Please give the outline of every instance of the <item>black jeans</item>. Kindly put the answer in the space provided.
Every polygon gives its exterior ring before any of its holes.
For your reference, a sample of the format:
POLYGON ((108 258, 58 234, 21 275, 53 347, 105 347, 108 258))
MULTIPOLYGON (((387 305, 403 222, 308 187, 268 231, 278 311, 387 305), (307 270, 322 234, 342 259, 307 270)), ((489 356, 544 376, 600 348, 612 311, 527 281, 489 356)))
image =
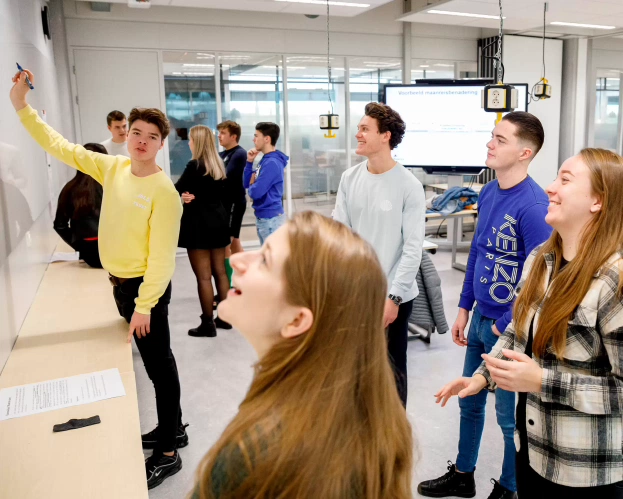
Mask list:
POLYGON ((75 248, 79 253, 79 257, 87 263, 90 267, 95 268, 102 268, 98 248, 98 240, 90 241, 83 240, 77 243, 75 248))
POLYGON ((389 358, 394 374, 399 395, 404 406, 406 407, 408 390, 407 369, 408 324, 408 320, 412 311, 414 300, 400 304, 398 315, 396 319, 387 329, 387 341, 389 358))
MULTIPOLYGON (((168 321, 168 307, 171 297, 171 283, 168 287, 155 306, 151 311, 150 332, 147 336, 139 339, 135 333, 134 338, 144 364, 146 371, 154 386, 156 398, 158 421, 158 441, 157 450, 164 452, 173 451, 176 447, 176 437, 177 429, 181 425, 180 390, 179 376, 174 356, 170 347, 170 333, 168 321)), ((117 307, 121 316, 129 323, 134 312, 135 302, 143 277, 137 277, 123 282, 120 286, 113 286, 113 293, 117 307)))
POLYGON ((623 482, 614 483, 609 485, 592 487, 571 487, 557 484, 544 478, 531 467, 529 461, 527 439, 524 433, 520 437, 520 450, 516 456, 516 474, 518 497, 520 499, 556 499, 560 498, 569 499, 623 499, 623 482))

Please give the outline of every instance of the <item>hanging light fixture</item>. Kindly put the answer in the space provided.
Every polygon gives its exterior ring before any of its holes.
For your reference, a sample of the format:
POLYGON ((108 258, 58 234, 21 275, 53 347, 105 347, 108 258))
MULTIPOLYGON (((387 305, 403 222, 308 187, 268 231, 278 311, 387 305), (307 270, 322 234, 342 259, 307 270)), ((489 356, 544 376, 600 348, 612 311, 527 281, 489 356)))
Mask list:
POLYGON ((503 40, 503 27, 504 19, 502 9, 502 0, 499 0, 499 9, 500 23, 498 39, 498 47, 496 55, 494 58, 494 66, 497 70, 497 84, 486 85, 482 92, 482 106, 486 112, 493 112, 498 113, 496 123, 502 120, 502 113, 512 111, 518 107, 518 92, 516 88, 511 85, 506 85, 503 83, 504 73, 504 68, 502 60, 503 40))
POLYGON ((328 134, 324 134, 324 138, 335 138, 338 136, 332 131, 339 129, 339 115, 333 113, 333 104, 331 94, 331 76, 330 53, 330 13, 329 0, 327 0, 327 62, 328 84, 328 94, 330 109, 328 114, 319 115, 320 129, 323 130, 329 130, 328 134))
POLYGON ((549 84, 546 75, 545 52, 546 21, 546 14, 548 11, 548 4, 546 1, 544 4, 543 31, 542 48, 543 59, 542 68, 542 77, 533 87, 531 95, 531 99, 535 101, 547 99, 551 97, 552 93, 552 88, 549 84))

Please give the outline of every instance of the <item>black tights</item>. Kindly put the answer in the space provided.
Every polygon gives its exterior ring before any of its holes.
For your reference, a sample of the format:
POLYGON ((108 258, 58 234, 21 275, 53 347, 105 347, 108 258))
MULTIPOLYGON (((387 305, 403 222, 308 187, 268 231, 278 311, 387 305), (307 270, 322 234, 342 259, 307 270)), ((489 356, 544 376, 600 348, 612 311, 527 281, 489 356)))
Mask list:
POLYGON ((203 315, 213 317, 213 311, 214 293, 211 279, 214 278, 219 299, 219 301, 225 300, 230 287, 225 266, 225 252, 226 248, 220 248, 216 249, 189 249, 188 254, 192 269, 197 278, 199 298, 203 315))

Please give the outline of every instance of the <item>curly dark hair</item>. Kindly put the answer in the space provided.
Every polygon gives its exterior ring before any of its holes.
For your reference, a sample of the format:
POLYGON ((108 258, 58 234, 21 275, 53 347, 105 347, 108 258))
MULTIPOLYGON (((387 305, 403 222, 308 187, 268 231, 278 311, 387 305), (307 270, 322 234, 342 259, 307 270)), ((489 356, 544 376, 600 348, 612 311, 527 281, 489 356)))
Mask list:
POLYGON ((375 102, 371 102, 366 105, 365 110, 365 115, 375 119, 377 121, 379 130, 380 133, 391 132, 390 143, 390 148, 392 150, 400 144, 405 134, 406 126, 403 120, 397 112, 387 105, 375 102))

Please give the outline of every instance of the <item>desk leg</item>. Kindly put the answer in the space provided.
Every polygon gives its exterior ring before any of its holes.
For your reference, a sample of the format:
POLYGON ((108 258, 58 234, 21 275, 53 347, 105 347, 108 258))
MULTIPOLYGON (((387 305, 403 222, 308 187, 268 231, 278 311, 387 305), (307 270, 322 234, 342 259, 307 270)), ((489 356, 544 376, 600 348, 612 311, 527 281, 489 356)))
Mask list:
MULTIPOLYGON (((459 224, 459 220, 455 218, 453 226, 452 254, 452 258, 451 262, 454 269, 460 270, 464 272, 466 271, 466 266, 462 264, 456 262, 457 247, 459 240, 458 234, 459 224)), ((462 221, 462 216, 461 219, 462 221)))
POLYGON ((330 183, 330 178, 331 178, 329 169, 327 166, 326 173, 327 193, 327 202, 329 202, 331 198, 330 183))

